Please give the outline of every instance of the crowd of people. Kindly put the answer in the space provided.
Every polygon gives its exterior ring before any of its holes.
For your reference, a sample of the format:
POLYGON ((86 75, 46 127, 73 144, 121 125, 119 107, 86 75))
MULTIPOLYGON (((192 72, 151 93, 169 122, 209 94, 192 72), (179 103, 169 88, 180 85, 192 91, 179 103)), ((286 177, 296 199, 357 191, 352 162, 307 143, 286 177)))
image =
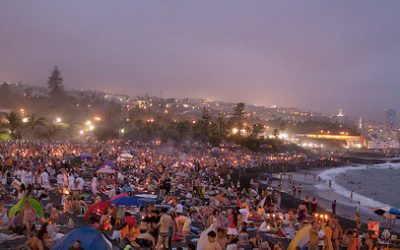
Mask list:
MULTIPOLYGON (((0 145, 0 159, 2 164, 1 181, 0 226, 3 232, 0 236, 0 243, 25 240, 21 248, 32 249, 51 249, 55 242, 63 240, 71 230, 84 226, 89 226, 103 233, 113 246, 120 249, 166 249, 170 248, 210 250, 229 249, 287 249, 290 243, 303 228, 309 227, 309 239, 306 244, 296 245, 294 249, 305 246, 311 249, 359 249, 358 233, 342 230, 338 219, 334 216, 320 218, 314 201, 288 209, 282 209, 282 190, 270 175, 255 175, 246 183, 241 182, 241 175, 252 169, 263 167, 264 172, 278 166, 280 171, 286 171, 289 166, 319 166, 335 160, 330 157, 313 158, 303 153, 260 154, 232 145, 222 145, 215 147, 200 143, 173 145, 140 144, 122 141, 71 143, 25 142, 5 142, 0 145), (123 197, 136 197, 139 205, 121 205, 114 202, 123 197)), ((85 238, 71 244, 70 249, 84 249, 85 238)))

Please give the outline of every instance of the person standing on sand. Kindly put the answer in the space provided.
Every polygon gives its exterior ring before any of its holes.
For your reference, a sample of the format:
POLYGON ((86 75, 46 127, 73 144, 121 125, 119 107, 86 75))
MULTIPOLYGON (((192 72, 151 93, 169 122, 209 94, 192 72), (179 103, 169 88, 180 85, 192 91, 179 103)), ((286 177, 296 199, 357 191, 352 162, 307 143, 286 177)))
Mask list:
POLYGON ((303 203, 306 207, 309 212, 311 209, 311 205, 310 207, 311 203, 311 202, 308 196, 305 196, 304 201, 303 199, 303 203))
POLYGON ((336 209, 337 203, 336 205, 336 201, 335 199, 332 203, 332 214, 335 215, 336 215, 336 209))
POLYGON ((312 214, 316 213, 318 205, 318 203, 315 198, 314 196, 311 203, 311 214, 312 214))

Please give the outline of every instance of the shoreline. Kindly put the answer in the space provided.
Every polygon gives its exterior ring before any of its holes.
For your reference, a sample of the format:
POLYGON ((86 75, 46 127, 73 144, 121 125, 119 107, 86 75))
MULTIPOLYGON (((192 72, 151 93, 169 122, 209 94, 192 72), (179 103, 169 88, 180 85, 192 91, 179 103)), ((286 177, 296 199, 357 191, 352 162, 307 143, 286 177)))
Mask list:
MULTIPOLYGON (((356 201, 351 199, 329 188, 326 179, 319 182, 313 180, 314 173, 317 177, 325 171, 348 167, 352 167, 356 168, 365 165, 376 165, 386 163, 394 163, 390 160, 386 161, 379 159, 364 159, 356 158, 357 160, 345 162, 346 160, 333 162, 337 164, 322 164, 322 166, 312 166, 306 165, 288 166, 284 168, 286 171, 286 178, 282 187, 282 208, 287 209, 296 208, 303 203, 303 199, 307 195, 311 200, 314 196, 318 202, 318 211, 322 211, 331 214, 331 202, 336 199, 337 203, 336 209, 336 213, 344 228, 355 228, 356 201), (290 173, 293 177, 293 181, 297 184, 302 184, 302 190, 301 195, 297 194, 295 196, 289 187, 288 189, 287 177, 290 173), (307 172, 307 178, 304 177, 307 172), (316 187, 318 184, 319 188, 316 187)), ((251 169, 247 169, 245 173, 239 174, 238 178, 245 187, 251 178, 261 180, 270 172, 276 181, 280 176, 282 166, 265 166, 251 169)), ((359 213, 361 217, 362 226, 361 230, 367 230, 367 221, 370 219, 381 222, 381 227, 384 227, 383 217, 377 215, 372 212, 371 208, 361 206, 359 213)), ((400 231, 400 225, 396 225, 392 228, 397 232, 400 231)))

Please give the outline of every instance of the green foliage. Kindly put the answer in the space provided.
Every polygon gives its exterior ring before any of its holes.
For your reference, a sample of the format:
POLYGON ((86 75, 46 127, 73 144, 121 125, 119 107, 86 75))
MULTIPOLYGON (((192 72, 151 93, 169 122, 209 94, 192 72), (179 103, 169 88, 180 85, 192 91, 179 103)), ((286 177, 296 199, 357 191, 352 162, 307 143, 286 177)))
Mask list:
POLYGON ((57 66, 55 66, 49 78, 47 83, 49 91, 49 95, 53 98, 55 99, 58 98, 63 97, 65 93, 64 92, 63 79, 61 76, 61 74, 57 66))

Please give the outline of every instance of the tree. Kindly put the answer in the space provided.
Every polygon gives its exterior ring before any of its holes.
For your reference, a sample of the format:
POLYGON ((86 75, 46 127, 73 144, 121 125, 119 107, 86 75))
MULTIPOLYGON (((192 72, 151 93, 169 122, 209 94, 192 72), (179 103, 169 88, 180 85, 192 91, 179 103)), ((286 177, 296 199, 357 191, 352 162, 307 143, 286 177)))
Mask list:
POLYGON ((234 109, 232 114, 234 121, 234 122, 238 123, 242 123, 241 122, 245 115, 245 110, 246 106, 245 103, 241 102, 237 103, 234 109))
POLYGON ((48 83, 49 95, 53 98, 59 98, 63 96, 64 94, 63 77, 62 79, 61 74, 57 66, 55 66, 48 80, 47 85, 48 83))
POLYGON ((44 119, 43 117, 38 117, 34 114, 33 114, 29 116, 28 121, 26 125, 26 127, 30 129, 32 131, 36 130, 39 127, 43 127, 45 126, 44 119))
POLYGON ((210 128, 209 130, 211 123, 211 116, 208 109, 207 108, 203 108, 201 112, 201 119, 199 123, 202 132, 203 138, 203 139, 207 139, 209 136, 210 128))
POLYGON ((263 132, 264 128, 265 127, 261 124, 254 124, 252 127, 251 137, 254 138, 258 138, 259 135, 263 132))
POLYGON ((280 134, 280 131, 278 129, 274 129, 273 132, 273 136, 274 134, 275 139, 279 139, 278 138, 280 134))
POLYGON ((49 141, 55 138, 55 137, 59 131, 59 127, 58 126, 54 124, 51 124, 46 127, 47 128, 45 132, 42 134, 44 138, 45 138, 49 141))
POLYGON ((17 113, 12 111, 4 116, 6 121, 5 126, 9 131, 12 139, 19 139, 21 136, 22 121, 21 116, 17 113))

